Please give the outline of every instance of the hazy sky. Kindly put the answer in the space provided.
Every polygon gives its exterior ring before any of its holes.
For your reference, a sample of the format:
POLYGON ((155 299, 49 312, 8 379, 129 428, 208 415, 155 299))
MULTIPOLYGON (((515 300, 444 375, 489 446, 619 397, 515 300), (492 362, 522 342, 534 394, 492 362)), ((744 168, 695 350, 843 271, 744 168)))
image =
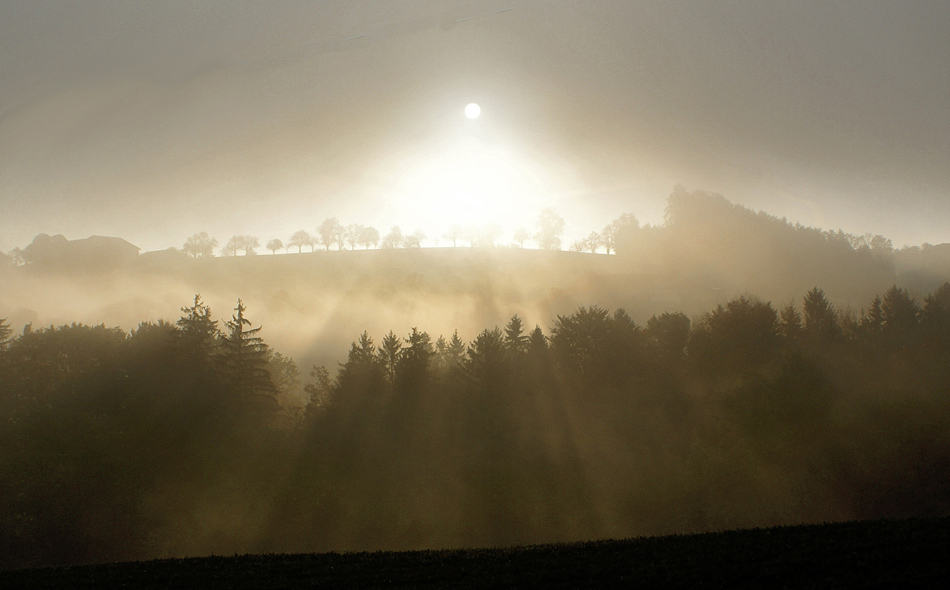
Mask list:
POLYGON ((25 245, 40 232, 78 238, 94 234, 122 236, 146 250, 180 246, 191 233, 206 230, 223 242, 234 233, 286 239, 297 229, 313 230, 325 217, 411 231, 419 226, 433 239, 452 221, 479 222, 494 218, 506 229, 532 224, 539 209, 552 205, 567 218, 571 234, 585 234, 627 211, 656 224, 674 184, 721 193, 734 202, 820 227, 886 234, 899 245, 950 242, 950 2, 634 2, 630 0, 585 2, 417 0, 317 2, 104 1, 56 2, 0 0, 0 250, 25 245), (471 122, 462 113, 468 102, 480 103, 483 117, 471 122))

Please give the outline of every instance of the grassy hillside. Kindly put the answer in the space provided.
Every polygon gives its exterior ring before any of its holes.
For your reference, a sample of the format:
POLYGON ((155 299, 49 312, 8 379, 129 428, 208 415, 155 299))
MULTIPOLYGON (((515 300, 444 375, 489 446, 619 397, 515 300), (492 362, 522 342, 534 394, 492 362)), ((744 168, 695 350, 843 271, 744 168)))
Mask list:
POLYGON ((257 555, 180 559, 0 572, 0 586, 12 588, 184 588, 188 587, 219 588, 538 588, 675 587, 739 588, 940 587, 950 576, 950 518, 860 522, 733 531, 706 534, 493 549, 333 554, 257 555))

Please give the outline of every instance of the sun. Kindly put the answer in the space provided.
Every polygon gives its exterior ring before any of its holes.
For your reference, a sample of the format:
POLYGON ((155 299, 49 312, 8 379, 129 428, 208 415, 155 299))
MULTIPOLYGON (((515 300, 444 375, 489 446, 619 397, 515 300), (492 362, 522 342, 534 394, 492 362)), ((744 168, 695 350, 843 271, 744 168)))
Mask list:
POLYGON ((465 108, 464 112, 467 118, 473 120, 479 118, 481 111, 480 106, 476 103, 469 103, 465 108))
POLYGON ((507 235, 519 226, 531 226, 544 201, 546 191, 536 174, 523 157, 502 148, 484 143, 474 138, 464 138, 449 145, 442 145, 438 151, 419 155, 412 161, 405 162, 404 172, 393 195, 401 216, 421 228, 432 237, 437 237, 454 226, 477 229, 495 225, 507 235))

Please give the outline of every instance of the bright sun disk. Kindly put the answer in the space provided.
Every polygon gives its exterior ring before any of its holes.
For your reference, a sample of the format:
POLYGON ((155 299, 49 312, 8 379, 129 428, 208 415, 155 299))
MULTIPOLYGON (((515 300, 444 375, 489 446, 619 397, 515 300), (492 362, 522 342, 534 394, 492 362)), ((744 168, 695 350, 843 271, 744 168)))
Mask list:
POLYGON ((479 118, 481 110, 479 105, 475 103, 469 103, 465 108, 465 113, 466 117, 473 120, 479 118))

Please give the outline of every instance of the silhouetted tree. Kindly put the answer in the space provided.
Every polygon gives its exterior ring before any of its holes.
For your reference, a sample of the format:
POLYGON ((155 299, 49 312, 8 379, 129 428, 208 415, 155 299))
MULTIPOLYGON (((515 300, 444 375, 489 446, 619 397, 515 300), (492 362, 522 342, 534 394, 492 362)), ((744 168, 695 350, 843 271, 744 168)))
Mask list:
POLYGON ((422 230, 418 229, 413 234, 403 237, 403 246, 406 248, 417 248, 421 247, 421 243, 427 238, 425 234, 422 230))
POLYGON ((553 381, 553 373, 548 352, 548 340, 544 335, 540 326, 536 325, 529 335, 528 340, 525 371, 529 377, 529 382, 536 387, 550 385, 553 381))
POLYGON ((448 366, 447 361, 446 354, 448 346, 448 342, 443 335, 440 334, 434 345, 433 349, 432 366, 436 373, 440 375, 445 373, 448 366))
POLYGON ((524 241, 531 237, 530 233, 523 227, 518 227, 513 234, 513 238, 516 243, 518 243, 520 248, 523 248, 524 241))
POLYGON ((863 315, 860 327, 863 336, 867 342, 873 345, 879 345, 880 343, 884 322, 881 297, 876 295, 873 299, 868 309, 863 315))
POLYGON ((803 305, 803 321, 805 334, 813 338, 826 341, 836 339, 840 334, 840 329, 838 325, 838 315, 834 308, 827 299, 823 291, 816 286, 804 296, 803 305))
POLYGON ((404 391, 420 387, 426 380, 429 368, 429 362, 433 352, 430 338, 428 334, 413 327, 406 341, 406 347, 402 349, 398 357, 396 377, 400 389, 404 391))
POLYGON ((227 331, 221 339, 220 351, 217 358, 217 364, 222 375, 227 381, 233 393, 247 395, 251 394, 272 397, 278 392, 267 369, 270 353, 270 349, 258 335, 262 327, 250 328, 252 324, 244 315, 246 308, 239 298, 235 310, 236 314, 226 324, 227 331))
POLYGON ((777 345, 777 314, 770 304, 754 298, 743 297, 729 301, 725 306, 720 305, 713 311, 704 315, 691 335, 687 351, 697 364, 706 370, 713 373, 734 371, 763 364, 772 358, 777 345))
POLYGON ((437 342, 435 348, 435 364, 438 370, 444 376, 458 371, 466 351, 466 345, 459 336, 456 329, 452 335, 451 339, 447 340, 441 336, 437 342))
POLYGON ((432 364, 437 374, 443 377, 458 368, 466 349, 464 342, 460 339, 456 330, 450 340, 440 335, 434 346, 434 350, 432 360, 432 364))
POLYGON ((294 392, 299 387, 300 381, 299 370, 293 358, 284 355, 279 352, 274 352, 268 362, 267 370, 276 389, 285 395, 294 392))
POLYGON ((346 363, 341 365, 337 379, 340 395, 358 394, 357 395, 377 394, 383 391, 387 381, 384 367, 381 363, 379 352, 370 336, 365 330, 356 342, 352 342, 346 363))
POLYGON ((898 288, 895 284, 885 293, 881 304, 882 332, 885 338, 889 343, 901 347, 907 346, 916 339, 919 324, 920 312, 919 306, 909 295, 906 289, 898 288))
POLYGON ((200 232, 189 237, 186 241, 182 249, 184 253, 193 258, 209 258, 214 256, 214 250, 218 245, 218 241, 206 232, 200 232))
POLYGON ((591 253, 595 253, 602 243, 602 239, 601 235, 596 232, 591 232, 584 241, 585 250, 591 253))
POLYGON ((518 356, 526 352, 529 344, 529 337, 524 334, 524 328, 522 320, 516 313, 510 319, 505 328, 505 345, 508 350, 518 356))
POLYGON ((243 240, 241 248, 244 250, 245 256, 257 254, 255 250, 260 245, 257 237, 253 236, 243 236, 243 240))
POLYGON ((802 323, 802 317, 796 309, 794 305, 790 303, 781 311, 778 327, 778 334, 784 341, 789 342, 797 340, 800 337, 803 330, 802 323))
POLYGON ((563 233, 565 225, 564 218, 557 214, 553 208, 546 208, 540 213, 537 224, 538 230, 536 237, 540 249, 557 250, 561 249, 561 241, 560 237, 563 233))
POLYGON ((331 397, 333 390, 332 382, 329 371, 323 366, 313 365, 310 371, 310 380, 304 387, 304 392, 306 393, 308 401, 304 412, 304 419, 309 420, 313 419, 318 411, 327 405, 331 397))
POLYGON ((360 232, 359 239, 359 244, 363 245, 366 250, 372 245, 374 248, 379 243, 380 239, 378 231, 372 227, 366 227, 360 232))
POLYGON ((669 360, 678 360, 684 355, 689 340, 690 330, 690 319, 684 314, 680 312, 673 313, 665 312, 659 316, 654 315, 647 321, 645 335, 649 342, 654 346, 661 358, 669 360))
POLYGON ((381 248, 388 249, 392 249, 400 247, 403 243, 404 239, 401 229, 397 226, 393 226, 388 234, 381 240, 381 248))
POLYGON ((196 294, 193 301, 193 305, 189 307, 182 307, 181 311, 185 314, 177 322, 178 329, 177 334, 181 349, 188 358, 200 363, 208 362, 216 348, 220 334, 217 327, 217 320, 211 320, 211 308, 201 301, 201 294, 196 294))
POLYGON ((463 237, 463 230, 461 226, 457 224, 453 224, 449 229, 449 230, 442 236, 452 242, 452 247, 456 247, 457 243, 457 240, 463 237))
MULTIPOLYGON (((558 363, 583 380, 604 378, 602 372, 614 357, 610 347, 616 345, 615 323, 607 311, 597 306, 581 307, 572 314, 564 316, 558 315, 551 331, 551 349, 558 363)), ((620 310, 623 323, 627 324, 626 314, 620 310)), ((635 331, 635 326, 631 322, 624 327, 635 331)))
POLYGON ((510 366, 507 356, 502 331, 497 327, 492 330, 483 330, 468 347, 467 354, 462 363, 464 374, 469 385, 482 394, 488 391, 496 392, 505 389, 508 381, 510 366))
POLYGON ((476 245, 480 247, 486 247, 490 248, 495 246, 495 242, 503 233, 499 225, 495 223, 488 223, 478 231, 476 239, 476 245))
POLYGON ((300 254, 303 246, 309 246, 312 252, 315 244, 312 236, 304 230, 299 230, 292 235, 288 243, 288 247, 297 247, 300 254))
POLYGON ((326 251, 329 251, 331 246, 335 244, 339 244, 342 250, 342 237, 345 232, 344 228, 336 217, 325 219, 317 229, 317 240, 319 244, 325 246, 326 251))
POLYGON ((272 251, 272 254, 276 254, 276 251, 284 248, 284 245, 280 239, 275 238, 268 241, 267 245, 267 249, 272 251))
POLYGON ((10 258, 10 263, 14 266, 20 266, 24 265, 26 261, 23 252, 23 250, 18 247, 14 247, 8 254, 10 258))
POLYGON ((360 242, 360 236, 366 228, 359 224, 351 224, 346 227, 344 236, 345 240, 350 246, 351 250, 355 250, 356 245, 360 242))
POLYGON ((240 236, 234 236, 221 248, 221 255, 227 257, 236 256, 240 248, 240 236))
POLYGON ((619 236, 622 237, 625 232, 632 232, 639 228, 639 222, 634 215, 629 213, 622 215, 603 228, 600 235, 601 243, 605 248, 607 254, 609 255, 615 247, 619 236))
POLYGON ((402 340, 391 331, 384 338, 376 351, 376 356, 379 363, 382 368, 387 381, 391 384, 395 382, 397 369, 402 349, 402 340))
POLYGON ((255 249, 259 246, 259 242, 258 237, 246 235, 236 235, 231 237, 228 242, 221 251, 226 256, 235 256, 239 251, 244 250, 245 256, 256 255, 255 249))

